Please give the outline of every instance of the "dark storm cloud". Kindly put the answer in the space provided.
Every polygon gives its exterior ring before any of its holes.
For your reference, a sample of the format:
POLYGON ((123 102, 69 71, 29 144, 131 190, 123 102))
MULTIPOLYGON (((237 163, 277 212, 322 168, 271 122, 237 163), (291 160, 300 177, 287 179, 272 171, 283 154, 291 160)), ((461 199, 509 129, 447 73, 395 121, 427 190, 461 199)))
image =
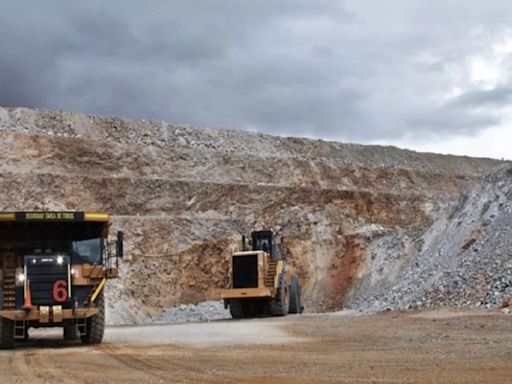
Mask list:
POLYGON ((84 2, 0 0, 0 105, 36 107, 140 118, 149 118, 219 127, 234 127, 288 135, 300 135, 361 141, 401 137, 406 134, 428 132, 451 134, 473 132, 501 121, 500 111, 510 99, 511 84, 503 84, 489 91, 470 83, 456 99, 446 100, 440 95, 450 92, 463 65, 473 55, 486 51, 496 36, 505 31, 512 9, 508 2, 448 2, 396 1, 392 3, 366 0, 354 1, 240 0, 164 1, 90 1, 84 2))

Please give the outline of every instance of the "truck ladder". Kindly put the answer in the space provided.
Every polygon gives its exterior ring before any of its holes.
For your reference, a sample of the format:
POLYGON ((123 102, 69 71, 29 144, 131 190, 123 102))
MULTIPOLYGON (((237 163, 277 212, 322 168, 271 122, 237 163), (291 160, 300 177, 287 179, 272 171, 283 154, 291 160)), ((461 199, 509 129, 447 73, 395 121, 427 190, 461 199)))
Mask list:
POLYGON ((14 324, 14 339, 17 340, 25 340, 27 335, 27 330, 26 323, 25 319, 20 321, 15 321, 14 324))
POLYGON ((85 336, 87 333, 87 319, 83 318, 79 318, 81 319, 76 319, 75 328, 76 326, 76 331, 78 336, 85 336))
POLYGON ((3 270, 3 282, 2 286, 3 292, 3 310, 16 310, 16 263, 14 255, 3 255, 2 272, 3 270))

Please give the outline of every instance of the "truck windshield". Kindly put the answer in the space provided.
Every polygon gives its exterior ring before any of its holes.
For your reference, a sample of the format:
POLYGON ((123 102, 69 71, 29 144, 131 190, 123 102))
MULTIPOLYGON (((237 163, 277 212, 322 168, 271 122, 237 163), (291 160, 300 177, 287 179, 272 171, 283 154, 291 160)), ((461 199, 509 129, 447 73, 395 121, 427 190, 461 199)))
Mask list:
POLYGON ((77 240, 72 241, 72 253, 73 263, 80 264, 90 263, 91 264, 97 264, 101 263, 102 255, 102 238, 98 237, 96 238, 77 240))

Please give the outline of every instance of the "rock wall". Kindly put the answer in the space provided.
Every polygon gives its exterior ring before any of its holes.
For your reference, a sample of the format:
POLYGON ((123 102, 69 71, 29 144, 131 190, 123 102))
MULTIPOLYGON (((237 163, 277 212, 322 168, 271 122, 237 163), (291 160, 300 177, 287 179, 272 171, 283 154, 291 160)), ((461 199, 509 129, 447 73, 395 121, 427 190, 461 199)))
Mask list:
MULTIPOLYGON (((458 203, 449 214, 436 222, 424 237, 424 244, 421 250, 402 272, 385 284, 377 285, 370 289, 358 289, 353 291, 348 304, 356 309, 371 313, 389 309, 434 308, 445 306, 454 307, 477 307, 493 308, 512 305, 512 166, 508 165, 501 168, 487 176, 481 184, 466 194, 462 195, 458 203)), ((386 260, 388 265, 394 265, 393 260, 386 260)))
POLYGON ((241 235, 268 226, 281 234, 291 262, 296 267, 304 282, 306 304, 309 310, 319 311, 341 309, 347 294, 354 289, 368 289, 397 274, 419 250, 422 237, 436 219, 446 214, 456 202, 460 193, 469 190, 500 163, 493 160, 417 153, 391 147, 365 146, 273 136, 244 132, 171 125, 163 122, 139 121, 34 110, 0 108, 0 194, 0 210, 101 210, 114 214, 113 228, 126 231, 126 258, 123 263, 122 278, 109 285, 109 319, 110 323, 143 322, 177 304, 195 303, 215 298, 223 282, 229 254, 238 247, 241 235), (382 261, 395 254, 395 264, 380 263, 375 247, 380 250, 382 261))

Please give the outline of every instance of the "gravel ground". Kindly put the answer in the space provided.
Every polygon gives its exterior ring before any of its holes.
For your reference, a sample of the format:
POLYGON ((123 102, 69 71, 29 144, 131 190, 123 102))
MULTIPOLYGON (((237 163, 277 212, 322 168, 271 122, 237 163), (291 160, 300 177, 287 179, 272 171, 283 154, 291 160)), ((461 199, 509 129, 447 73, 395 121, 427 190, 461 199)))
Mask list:
POLYGON ((142 383, 198 383, 267 384, 279 382, 283 384, 340 383, 415 383, 419 384, 444 383, 508 383, 512 374, 510 359, 512 340, 512 317, 499 314, 442 311, 425 313, 394 313, 376 316, 307 315, 282 318, 169 325, 164 326, 122 327, 107 328, 105 344, 85 347, 77 343, 64 343, 61 333, 45 334, 43 329, 31 334, 31 340, 12 351, 0 351, 0 383, 6 384, 59 383, 63 384, 100 383, 119 384, 142 383))

